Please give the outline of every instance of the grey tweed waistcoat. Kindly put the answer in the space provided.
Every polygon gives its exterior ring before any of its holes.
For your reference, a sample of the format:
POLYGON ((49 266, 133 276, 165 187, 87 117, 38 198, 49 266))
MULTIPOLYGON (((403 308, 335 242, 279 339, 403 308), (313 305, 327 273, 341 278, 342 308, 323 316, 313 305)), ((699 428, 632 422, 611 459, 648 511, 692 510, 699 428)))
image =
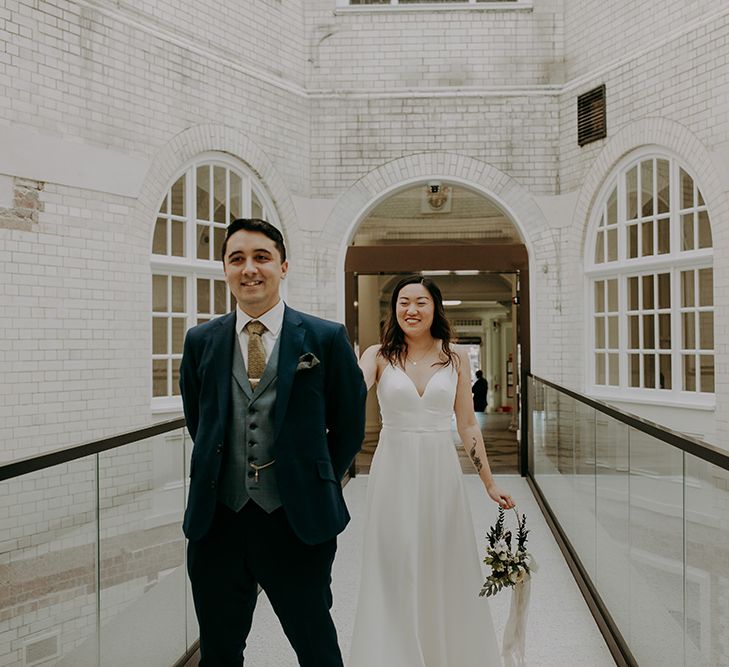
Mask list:
POLYGON ((236 340, 234 347, 231 381, 231 405, 226 433, 226 444, 218 495, 219 500, 237 513, 250 499, 269 513, 281 506, 276 479, 276 464, 261 470, 256 481, 255 472, 250 463, 260 466, 273 460, 274 411, 276 396, 279 344, 278 340, 272 351, 260 381, 254 392, 251 387, 239 345, 236 340))

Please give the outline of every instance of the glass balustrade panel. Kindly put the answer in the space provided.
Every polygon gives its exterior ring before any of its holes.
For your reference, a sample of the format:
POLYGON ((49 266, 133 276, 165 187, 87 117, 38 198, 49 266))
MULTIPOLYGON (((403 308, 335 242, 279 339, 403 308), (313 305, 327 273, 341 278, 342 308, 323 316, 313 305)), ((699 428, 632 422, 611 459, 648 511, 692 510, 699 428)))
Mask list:
POLYGON ((574 483, 574 450, 575 428, 575 400, 569 396, 557 391, 554 402, 557 447, 556 452, 556 473, 550 501, 553 511, 560 516, 563 530, 570 540, 575 532, 574 483))
POLYGON ((626 638, 639 665, 683 665, 683 627, 684 619, 683 590, 684 561, 683 554, 683 451, 642 432, 631 428, 629 432, 630 446, 630 565, 624 574, 629 581, 630 601, 629 607, 630 633, 626 638))
POLYGON ((541 459, 543 447, 543 425, 544 421, 543 392, 543 385, 538 381, 533 378, 529 378, 528 385, 528 404, 529 416, 528 437, 528 454, 529 468, 536 478, 542 464, 541 459))
MULTIPOLYGON (((195 612, 189 577, 185 577, 185 584, 186 606, 186 619, 187 647, 188 651, 199 638, 199 629, 195 612)), ((187 500, 189 489, 189 483, 190 465, 193 442, 186 428, 184 431, 184 459, 185 469, 184 473, 185 485, 185 506, 187 506, 187 500)), ((186 565, 185 569, 187 569, 187 560, 186 565)), ((187 553, 185 550, 185 558, 187 553)))
POLYGON ((170 667, 185 653, 187 646, 185 544, 181 528, 185 498, 184 432, 179 429, 99 454, 100 490, 99 529, 100 533, 101 631, 100 642, 103 667, 125 667, 131 664, 149 667, 170 667))
POLYGON ((558 407, 559 393, 554 389, 545 385, 539 385, 536 390, 539 411, 532 411, 533 423, 537 429, 534 441, 534 466, 535 476, 545 497, 550 504, 559 496, 560 477, 558 465, 559 445, 559 431, 558 426, 559 412, 558 407))
POLYGON ((45 667, 96 667, 98 660, 97 622, 98 618, 96 575, 97 571, 97 463, 95 455, 4 481, 0 486, 0 665, 41 664, 45 667))
POLYGON ((595 584, 612 617, 618 625, 623 636, 629 636, 629 532, 629 439, 627 426, 605 414, 597 413, 595 426, 596 472, 596 570, 595 584))
POLYGON ((686 547, 685 590, 686 607, 685 640, 685 664, 698 667, 729 664, 729 471, 685 453, 685 525, 686 547))
POLYGON ((596 417, 594 408, 576 401, 574 414, 575 420, 573 498, 574 517, 569 538, 589 577, 594 581, 596 574, 596 503, 595 431, 596 417))

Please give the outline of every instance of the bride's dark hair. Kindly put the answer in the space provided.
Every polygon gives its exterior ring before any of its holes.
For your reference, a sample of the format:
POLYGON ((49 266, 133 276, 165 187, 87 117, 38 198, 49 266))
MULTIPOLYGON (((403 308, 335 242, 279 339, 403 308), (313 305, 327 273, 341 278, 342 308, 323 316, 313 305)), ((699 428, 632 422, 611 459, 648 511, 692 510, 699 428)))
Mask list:
POLYGON ((452 364, 456 366, 458 357, 451 349, 452 332, 450 324, 445 313, 441 291, 433 281, 425 277, 414 275, 399 280, 393 291, 390 302, 390 312, 381 333, 381 345, 379 354, 392 364, 404 367, 407 354, 407 345, 404 332, 397 321, 397 303, 401 290, 406 286, 412 284, 421 284, 426 288, 433 300, 434 306, 434 313, 430 331, 433 338, 441 341, 443 354, 447 359, 436 364, 446 366, 452 364))

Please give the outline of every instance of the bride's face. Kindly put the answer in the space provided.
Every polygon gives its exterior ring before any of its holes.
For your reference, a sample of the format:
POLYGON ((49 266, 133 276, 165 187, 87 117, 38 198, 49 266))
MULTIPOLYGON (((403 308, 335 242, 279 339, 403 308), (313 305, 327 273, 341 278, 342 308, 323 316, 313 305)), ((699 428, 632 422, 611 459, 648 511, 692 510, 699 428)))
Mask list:
POLYGON ((396 320, 406 336, 414 337, 430 331, 434 315, 434 304, 433 299, 428 290, 422 284, 417 283, 407 285, 399 292, 396 304, 396 320))

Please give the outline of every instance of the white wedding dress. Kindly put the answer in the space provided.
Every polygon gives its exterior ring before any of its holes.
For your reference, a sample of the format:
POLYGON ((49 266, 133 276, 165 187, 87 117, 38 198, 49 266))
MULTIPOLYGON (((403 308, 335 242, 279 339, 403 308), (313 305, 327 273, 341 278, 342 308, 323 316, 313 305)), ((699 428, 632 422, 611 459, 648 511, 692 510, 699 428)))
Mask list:
POLYGON ((398 367, 389 364, 382 373, 377 390, 384 424, 369 474, 362 572, 349 667, 488 667, 502 665, 487 599, 478 597, 483 577, 459 460, 450 433, 458 373, 451 366, 441 367, 433 374, 421 397, 411 379, 398 367))

